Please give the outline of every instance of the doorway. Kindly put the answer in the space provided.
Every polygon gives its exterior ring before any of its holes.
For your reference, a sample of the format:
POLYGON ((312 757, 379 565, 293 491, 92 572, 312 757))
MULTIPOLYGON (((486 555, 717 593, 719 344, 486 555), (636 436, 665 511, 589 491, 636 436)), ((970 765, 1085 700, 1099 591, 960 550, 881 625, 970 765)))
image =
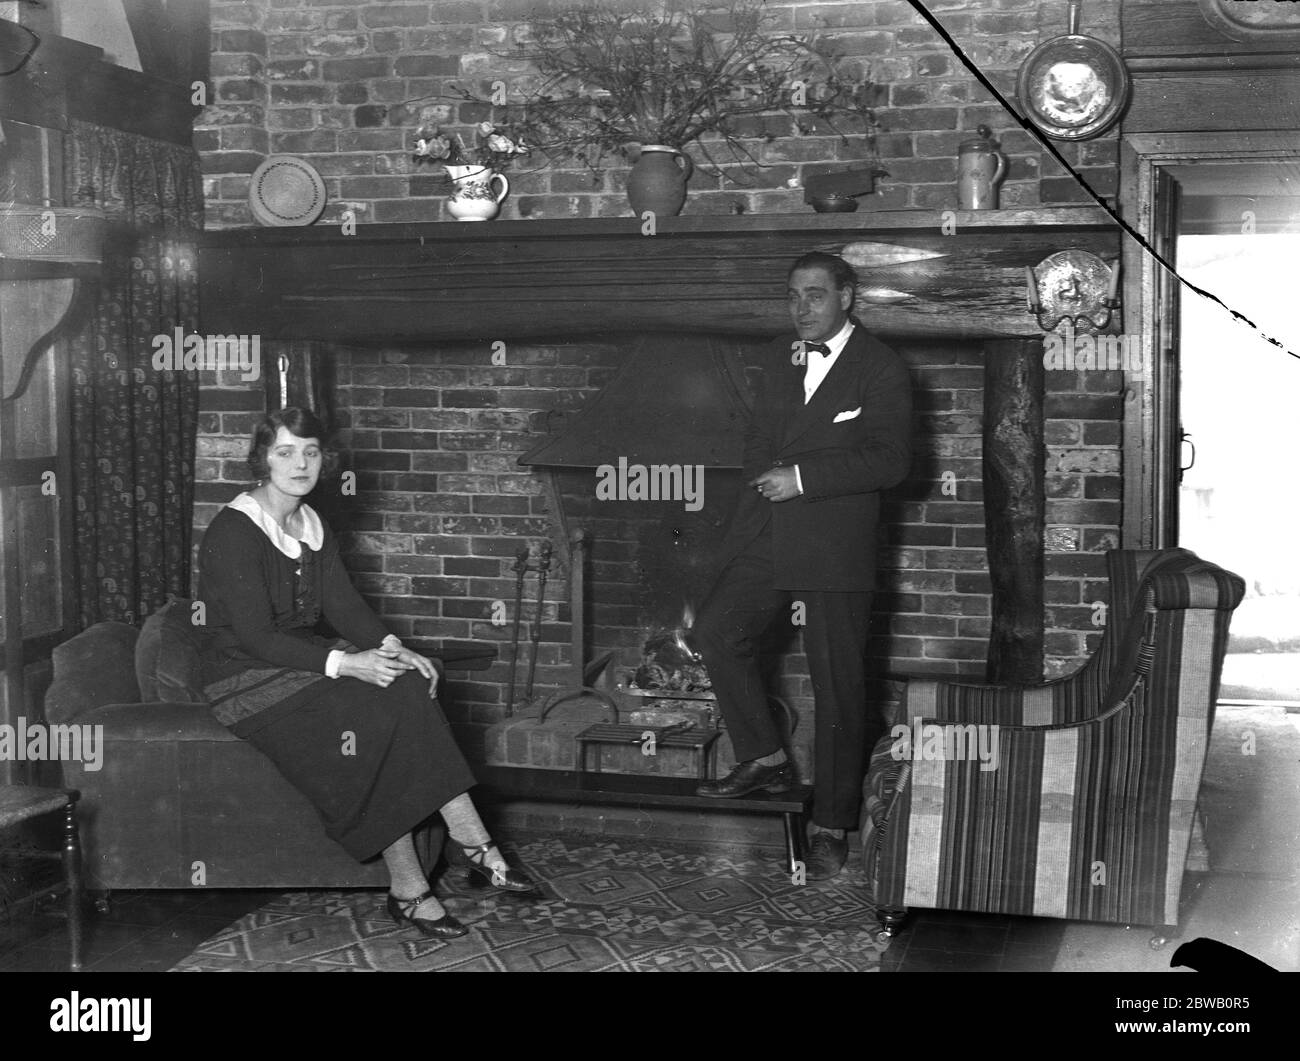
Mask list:
POLYGON ((1221 702, 1282 703, 1300 711, 1300 546, 1295 529, 1300 523, 1300 485, 1294 474, 1300 455, 1296 408, 1300 403, 1300 316, 1294 277, 1300 254, 1300 163, 1290 161, 1170 165, 1165 170, 1177 187, 1176 235, 1173 248, 1179 274, 1190 284, 1216 295, 1228 309, 1180 284, 1177 317, 1177 405, 1180 424, 1175 541, 1243 577, 1246 596, 1234 614, 1220 692, 1221 702))

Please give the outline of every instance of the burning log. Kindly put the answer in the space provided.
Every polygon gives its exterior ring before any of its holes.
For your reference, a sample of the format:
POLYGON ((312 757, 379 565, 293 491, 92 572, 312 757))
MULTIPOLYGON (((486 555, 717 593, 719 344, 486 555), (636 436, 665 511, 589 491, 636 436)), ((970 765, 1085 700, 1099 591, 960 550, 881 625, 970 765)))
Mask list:
POLYGON ((705 692, 711 690, 711 682, 698 654, 694 652, 686 642, 685 635, 693 624, 693 611, 688 605, 684 611, 681 624, 675 629, 650 638, 644 646, 640 665, 631 674, 630 685, 632 689, 659 692, 705 692))

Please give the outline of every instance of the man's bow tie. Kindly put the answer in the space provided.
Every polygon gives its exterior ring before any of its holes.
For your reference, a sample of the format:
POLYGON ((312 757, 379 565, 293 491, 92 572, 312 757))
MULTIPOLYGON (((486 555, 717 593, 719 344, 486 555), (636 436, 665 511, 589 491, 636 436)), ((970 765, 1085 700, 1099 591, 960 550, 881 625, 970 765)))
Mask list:
POLYGON ((824 356, 829 356, 830 352, 829 346, 823 343, 804 341, 803 345, 805 352, 816 352, 824 356))

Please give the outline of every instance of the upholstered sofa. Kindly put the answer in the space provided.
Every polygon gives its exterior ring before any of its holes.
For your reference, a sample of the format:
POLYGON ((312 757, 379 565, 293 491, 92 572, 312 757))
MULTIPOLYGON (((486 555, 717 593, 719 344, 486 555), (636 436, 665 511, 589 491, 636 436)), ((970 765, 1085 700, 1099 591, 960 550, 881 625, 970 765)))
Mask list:
MULTIPOLYGON (((103 726, 101 768, 78 762, 64 762, 64 784, 83 793, 79 806, 88 889, 380 887, 388 883, 381 859, 360 865, 325 835, 315 811, 257 749, 229 733, 192 692, 185 694, 184 663, 175 644, 140 645, 141 630, 126 624, 103 621, 55 648, 53 681, 44 701, 47 722, 103 726), (136 663, 145 676, 152 702, 143 702, 136 663)), ((417 846, 426 868, 432 869, 442 848, 443 828, 437 816, 417 833, 417 846)))
POLYGON ((1067 677, 1037 685, 1001 685, 929 680, 909 681, 897 724, 907 727, 884 737, 874 750, 864 786, 863 850, 868 883, 887 933, 895 929, 908 906, 1150 925, 1164 933, 1178 922, 1179 902, 1232 612, 1244 596, 1243 579, 1183 549, 1109 552, 1110 595, 1107 622, 1098 649, 1082 668, 1067 677))

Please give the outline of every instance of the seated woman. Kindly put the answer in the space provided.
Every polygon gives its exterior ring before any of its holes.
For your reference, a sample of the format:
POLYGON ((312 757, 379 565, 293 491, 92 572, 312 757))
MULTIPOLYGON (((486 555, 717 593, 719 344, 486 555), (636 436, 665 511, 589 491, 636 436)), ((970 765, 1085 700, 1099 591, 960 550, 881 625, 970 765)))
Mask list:
POLYGON ((467 793, 476 782, 435 697, 439 677, 432 663, 388 632, 349 581, 333 534, 304 500, 335 455, 322 449, 323 426, 310 410, 289 408, 269 414, 254 431, 248 462, 259 484, 221 509, 205 533, 200 562, 200 595, 207 605, 208 647, 204 664, 205 689, 219 721, 261 750, 318 811, 327 834, 360 861, 382 854, 391 878, 387 909, 397 924, 410 923, 426 936, 452 938, 468 931, 438 901, 418 861, 411 831, 440 810, 452 839, 448 855, 471 870, 470 877, 510 891, 529 891, 534 885, 523 873, 509 867, 489 837, 467 793), (332 641, 313 631, 322 615, 346 641, 332 641))

